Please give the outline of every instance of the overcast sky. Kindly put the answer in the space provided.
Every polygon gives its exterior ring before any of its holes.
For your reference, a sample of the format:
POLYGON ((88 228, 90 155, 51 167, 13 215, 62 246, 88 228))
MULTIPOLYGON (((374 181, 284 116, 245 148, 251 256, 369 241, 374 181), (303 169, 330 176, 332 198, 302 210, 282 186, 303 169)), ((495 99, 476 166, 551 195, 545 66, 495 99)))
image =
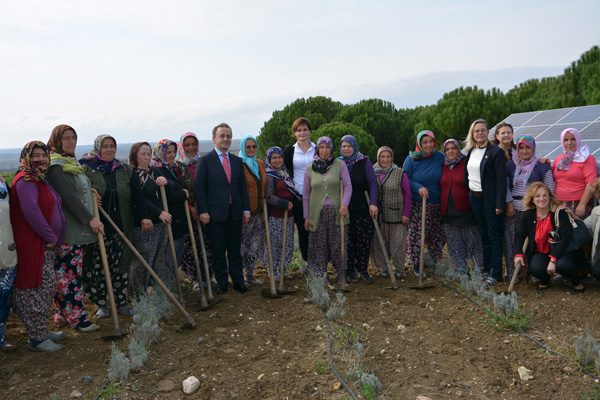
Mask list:
POLYGON ((559 75, 571 62, 600 41, 600 1, 549 1, 351 1, 274 1, 201 1, 104 0, 100 1, 0 0, 0 148, 17 148, 34 139, 47 140, 53 127, 63 122, 77 129, 80 144, 91 144, 96 134, 112 133, 120 143, 166 138, 178 140, 181 134, 192 130, 202 139, 210 139, 212 126, 228 121, 236 138, 249 134, 257 135, 272 113, 300 97, 327 96, 346 104, 369 98, 379 98, 393 102, 399 109, 435 103, 444 93, 460 86, 497 87, 505 91, 527 79, 559 75))

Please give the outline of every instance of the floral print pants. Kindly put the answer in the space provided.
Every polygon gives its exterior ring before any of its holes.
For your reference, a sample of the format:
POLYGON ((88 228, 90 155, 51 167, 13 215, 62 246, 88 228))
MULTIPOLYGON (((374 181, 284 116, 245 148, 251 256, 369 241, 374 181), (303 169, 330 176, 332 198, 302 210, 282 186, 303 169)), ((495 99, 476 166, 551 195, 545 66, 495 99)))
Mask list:
MULTIPOLYGON (((283 248, 283 230, 284 218, 273 217, 269 217, 269 231, 271 243, 271 248, 274 272, 274 277, 280 277, 281 261, 281 255, 283 248)), ((286 234, 285 262, 284 267, 284 273, 285 275, 286 268, 292 261, 294 246, 294 217, 289 217, 287 221, 286 234)), ((260 260, 261 263, 269 268, 269 261, 268 248, 265 243, 264 250, 261 255, 260 260)))
POLYGON ((243 274, 253 274, 255 267, 256 260, 264 251, 266 237, 264 223, 264 217, 262 213, 251 216, 249 222, 242 225, 241 242, 241 251, 243 270, 243 274))
POLYGON ((472 226, 452 226, 444 223, 444 229, 448 247, 449 256, 455 268, 466 273, 468 260, 470 257, 475 267, 483 268, 483 250, 482 243, 478 227, 476 225, 472 226))
MULTIPOLYGON (((396 271, 404 272, 405 268, 407 247, 407 239, 408 225, 398 224, 381 223, 380 228, 387 253, 394 265, 396 271)), ((387 270, 387 266, 384 254, 378 238, 375 234, 372 239, 371 254, 371 260, 373 267, 381 271, 387 270)))
POLYGON ((16 267, 10 267, 12 268, 0 269, 0 344, 4 344, 4 335, 6 328, 6 322, 8 318, 11 306, 12 294, 13 286, 16 274, 16 267))
MULTIPOLYGON (((320 213, 317 230, 309 233, 308 260, 308 268, 319 276, 326 276, 328 262, 331 262, 337 273, 338 277, 338 282, 341 278, 342 267, 341 246, 341 228, 336 224, 337 214, 337 210, 331 205, 324 205, 320 213)), ((345 247, 347 250, 348 236, 348 225, 345 225, 345 247)))
POLYGON ((368 216, 366 217, 350 217, 348 245, 347 268, 347 275, 358 274, 367 274, 370 251, 373 235, 375 228, 372 219, 368 216))
MULTIPOLYGON (((170 290, 174 288, 174 280, 173 271, 168 268, 166 259, 168 243, 167 228, 163 223, 156 223, 149 232, 145 232, 139 227, 134 227, 134 245, 143 258, 163 282, 170 290)), ((128 294, 132 300, 146 293, 147 287, 151 284, 152 279, 142 263, 135 257, 131 267, 131 279, 128 294)))
MULTIPOLYGON (((443 248, 445 244, 445 237, 442 230, 441 208, 440 204, 426 204, 425 233, 425 243, 434 262, 437 262, 441 257, 443 248)), ((422 208, 422 202, 413 202, 411 208, 410 224, 408 233, 409 239, 407 246, 407 254, 409 263, 418 271, 420 264, 421 230, 422 208)))
MULTIPOLYGON (((191 241, 190 234, 185 234, 185 244, 184 253, 181 265, 181 269, 185 272, 194 285, 198 283, 198 279, 191 241)), ((203 282, 207 282, 207 278, 205 272, 203 257, 202 252, 201 241, 197 226, 193 226, 196 249, 198 253, 198 258, 203 282)), ((207 261, 209 268, 209 273, 212 277, 214 274, 212 267, 212 256, 208 240, 208 236, 206 226, 201 224, 201 226, 206 254, 207 261)))
POLYGON ((89 320, 84 308, 84 294, 82 286, 83 277, 82 272, 82 264, 87 244, 63 244, 59 249, 56 258, 54 266, 57 282, 54 298, 55 307, 54 318, 54 322, 67 322, 74 328, 78 327, 80 323, 87 322, 89 320))
POLYGON ((504 236, 504 251, 506 270, 507 277, 511 279, 515 269, 514 258, 516 253, 521 253, 522 251, 516 248, 518 230, 520 229, 522 218, 524 211, 515 210, 515 216, 512 218, 505 217, 504 236))

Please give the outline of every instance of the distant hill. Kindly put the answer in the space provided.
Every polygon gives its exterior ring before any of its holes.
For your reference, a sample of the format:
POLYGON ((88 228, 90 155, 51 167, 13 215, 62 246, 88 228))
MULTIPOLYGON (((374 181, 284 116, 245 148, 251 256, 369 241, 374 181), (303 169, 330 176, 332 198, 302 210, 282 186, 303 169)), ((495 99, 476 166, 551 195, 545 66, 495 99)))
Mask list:
MULTIPOLYGON (((16 171, 19 166, 20 153, 22 149, 0 149, 0 173, 11 173, 16 171)), ((116 158, 126 162, 128 161, 129 152, 130 148, 133 143, 118 143, 116 158)), ((214 148, 214 144, 212 140, 199 140, 199 149, 201 154, 205 154, 209 152, 214 148)), ((93 145, 78 145, 77 147, 76 156, 79 158, 93 149, 93 145)), ((235 154, 238 154, 240 149, 240 139, 233 139, 230 151, 235 154)), ((155 143, 149 143, 154 147, 155 143)))

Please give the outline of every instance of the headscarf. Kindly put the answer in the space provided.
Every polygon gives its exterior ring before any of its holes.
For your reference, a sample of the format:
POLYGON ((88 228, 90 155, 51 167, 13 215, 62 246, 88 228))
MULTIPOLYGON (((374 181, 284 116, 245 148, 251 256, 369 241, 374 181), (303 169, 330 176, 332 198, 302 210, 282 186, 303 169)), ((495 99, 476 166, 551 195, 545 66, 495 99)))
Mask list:
POLYGON ((515 163, 516 167, 513 180, 513 185, 517 183, 519 179, 523 182, 523 186, 525 186, 534 168, 538 161, 536 154, 535 156, 536 145, 535 140, 532 136, 528 135, 523 135, 518 138, 516 146, 518 150, 519 144, 523 144, 529 147, 533 150, 533 156, 528 160, 524 160, 519 157, 518 151, 519 150, 515 151, 513 157, 513 162, 515 163))
POLYGON ((245 149, 246 141, 250 139, 256 143, 258 152, 258 143, 254 137, 249 134, 241 139, 240 146, 240 151, 239 155, 249 168, 254 175, 260 180, 261 178, 259 170, 259 166, 257 161, 256 154, 252 157, 247 156, 245 149))
POLYGON ((378 149, 377 156, 377 161, 374 165, 374 171, 376 176, 388 174, 393 169, 398 167, 393 161, 394 155, 393 151, 390 147, 386 146, 383 146, 378 149), (392 164, 390 167, 384 168, 380 167, 379 162, 379 158, 381 154, 384 151, 389 151, 392 156, 392 164))
POLYGON ((17 172, 23 172, 26 174, 22 177, 26 181, 37 181, 42 182, 46 180, 46 176, 48 169, 48 164, 43 164, 38 161, 33 161, 33 152, 36 148, 40 148, 46 152, 49 156, 49 149, 42 141, 31 141, 25 145, 21 152, 20 159, 20 165, 17 172))
POLYGON ((197 144, 199 144, 199 140, 195 134, 191 132, 187 132, 181 136, 180 141, 177 145, 178 151, 176 159, 185 165, 192 167, 191 166, 195 165, 200 157, 199 148, 197 152, 194 156, 188 156, 184 149, 184 142, 186 138, 191 137, 195 139, 197 144))
POLYGON ((313 157, 312 170, 321 174, 325 174, 334 162, 333 153, 333 142, 329 137, 325 136, 324 137, 320 137, 317 141, 314 155, 313 157), (331 155, 327 160, 323 160, 320 158, 318 146, 322 143, 327 144, 331 150, 331 155))
POLYGON ((345 162, 347 167, 348 167, 368 157, 360 153, 358 145, 356 140, 354 136, 350 135, 346 135, 341 138, 340 143, 340 153, 341 151, 341 146, 344 141, 351 145, 353 149, 353 153, 347 157, 342 155, 337 158, 345 162))
POLYGON ((290 177, 289 172, 287 168, 284 163, 280 168, 275 168, 271 163, 271 158, 273 154, 278 154, 284 156, 283 152, 281 148, 277 146, 272 146, 274 147, 269 148, 266 154, 266 158, 265 167, 267 176, 271 176, 277 179, 281 179, 286 185, 288 189, 298 200, 302 197, 296 189, 293 181, 290 177))
POLYGON ((166 157, 166 152, 169 146, 174 145, 177 149, 177 143, 171 140, 167 139, 162 139, 155 145, 153 150, 151 162, 152 166, 157 168, 164 167, 171 171, 175 168, 175 161, 172 166, 167 162, 166 157))
POLYGON ((449 143, 453 143, 456 147, 458 151, 459 154, 457 158, 453 161, 448 160, 447 156, 445 159, 444 163, 451 171, 465 156, 461 151, 461 149, 458 141, 454 139, 450 139, 446 140, 443 145, 444 153, 445 155, 446 145, 449 143))
POLYGON ((428 130, 423 130, 418 134, 417 139, 417 143, 415 151, 410 151, 410 156, 416 161, 426 158, 431 157, 435 152, 435 151, 430 154, 425 153, 421 148, 421 141, 423 136, 427 136, 431 137, 434 141, 434 146, 437 144, 434 134, 428 130))
POLYGON ((96 137, 93 150, 85 154, 79 161, 82 165, 86 165, 90 168, 103 174, 109 173, 123 166, 123 163, 115 158, 111 161, 107 161, 100 156, 102 143, 106 138, 112 139, 115 143, 115 150, 116 148, 116 140, 111 136, 107 134, 103 134, 96 137))
POLYGON ((149 178, 153 180, 153 172, 151 168, 145 169, 141 169, 138 165, 137 156, 139 151, 142 146, 147 146, 152 148, 148 142, 137 142, 132 145, 130 149, 129 158, 129 164, 133 166, 134 170, 138 173, 142 189, 149 178))
POLYGON ((587 145, 581 146, 581 134, 577 129, 573 128, 568 128, 563 130, 561 134, 561 144, 563 148, 564 153, 562 158, 559 162, 557 166, 557 170, 569 170, 571 162, 584 162, 588 158, 590 154, 589 149, 587 145), (576 139, 577 147, 575 152, 567 151, 564 146, 564 138, 567 133, 572 133, 576 139))
POLYGON ((84 172, 83 168, 75 157, 75 154, 69 154, 65 153, 62 147, 62 136, 66 130, 72 130, 77 138, 77 133, 71 126, 65 125, 58 125, 53 130, 47 145, 51 152, 50 155, 51 160, 60 160, 63 162, 62 167, 62 171, 68 173, 76 175, 84 172))

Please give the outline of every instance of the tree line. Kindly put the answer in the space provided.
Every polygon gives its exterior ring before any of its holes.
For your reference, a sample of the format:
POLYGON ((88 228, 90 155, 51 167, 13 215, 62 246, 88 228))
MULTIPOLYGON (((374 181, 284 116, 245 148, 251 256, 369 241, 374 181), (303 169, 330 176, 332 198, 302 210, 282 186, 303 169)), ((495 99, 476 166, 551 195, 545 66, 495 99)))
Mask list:
POLYGON ((315 141, 320 136, 330 136, 335 145, 334 157, 340 156, 337 144, 343 135, 350 134, 355 136, 362 153, 375 160, 377 149, 383 145, 389 146, 399 155, 404 155, 414 148, 417 133, 425 129, 433 131, 439 144, 449 138, 464 139, 473 120, 484 117, 492 126, 511 114, 534 111, 600 104, 600 47, 594 46, 564 70, 561 76, 527 80, 505 93, 496 88, 485 91, 476 86, 460 87, 444 95, 436 104, 422 107, 399 109, 390 102, 379 99, 362 100, 355 104, 345 105, 330 98, 321 96, 297 99, 282 110, 277 110, 261 129, 258 138, 260 156, 264 157, 267 149, 276 145, 283 148, 296 142, 291 130, 294 120, 301 116, 308 118, 312 125, 311 141, 315 141))

